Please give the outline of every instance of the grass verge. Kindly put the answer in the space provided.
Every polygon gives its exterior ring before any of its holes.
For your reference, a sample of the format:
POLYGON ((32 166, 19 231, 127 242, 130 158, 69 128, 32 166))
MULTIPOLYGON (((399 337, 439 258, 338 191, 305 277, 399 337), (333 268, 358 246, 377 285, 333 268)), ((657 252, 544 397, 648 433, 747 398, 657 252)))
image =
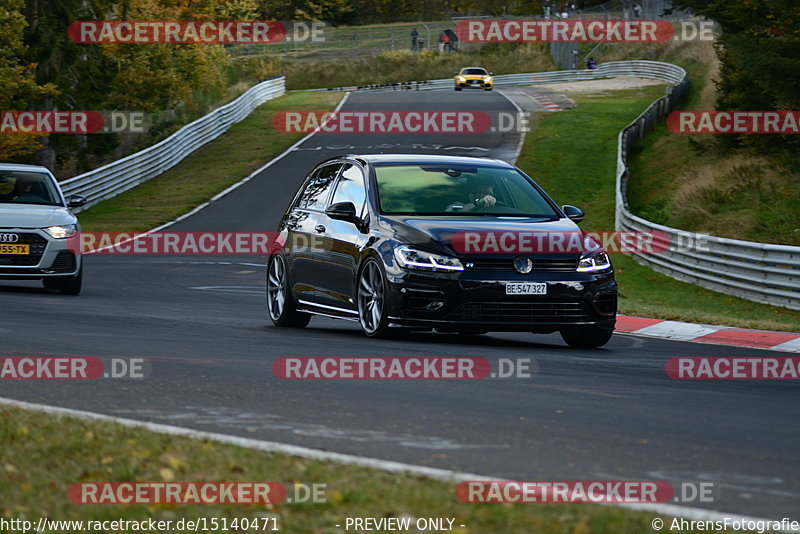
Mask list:
MULTIPOLYGON (((730 136, 673 134, 662 122, 638 144, 629 157, 630 175, 628 197, 632 212, 658 223, 700 233, 745 240, 800 246, 800 168, 796 156, 789 149, 776 153, 767 153, 753 141, 755 136, 743 140, 739 146, 732 146, 730 136)), ((716 95, 714 81, 718 73, 718 60, 711 43, 669 43, 646 49, 639 45, 624 45, 612 51, 614 59, 628 58, 634 54, 645 58, 669 61, 685 68, 690 76, 690 92, 677 110, 707 111, 715 109, 716 95)))
MULTIPOLYGON (((579 107, 544 116, 535 131, 528 135, 517 164, 537 180, 559 204, 576 204, 588 213, 582 227, 594 231, 614 229, 614 200, 617 140, 618 132, 664 92, 663 87, 650 87, 645 89, 618 91, 601 95, 574 95, 579 107)), ((704 289, 694 285, 677 281, 638 264, 629 257, 618 253, 612 258, 620 285, 620 313, 657 318, 763 329, 796 331, 800 322, 800 312, 756 303, 704 289)))
POLYGON ((393 474, 375 470, 258 451, 201 440, 163 435, 104 422, 92 422, 7 407, 0 408, 0 468, 5 476, 0 477, 1 516, 36 521, 41 517, 59 520, 171 520, 207 518, 247 518, 279 516, 280 532, 328 534, 343 532, 346 517, 442 517, 455 519, 454 534, 487 533, 519 534, 580 533, 610 534, 648 532, 655 514, 587 504, 463 504, 455 498, 455 483, 404 474, 393 474), (76 482, 118 482, 122 481, 183 481, 266 482, 326 484, 326 503, 233 506, 229 505, 74 505, 68 498, 69 487, 76 482))
POLYGON ((80 213, 79 217, 83 231, 91 232, 133 232, 146 231, 180 216, 251 173, 282 152, 306 134, 282 134, 272 127, 273 113, 283 110, 322 110, 334 108, 341 98, 341 93, 297 92, 271 100, 258 108, 245 119, 232 127, 226 134, 200 148, 176 166, 154 179, 80 213))

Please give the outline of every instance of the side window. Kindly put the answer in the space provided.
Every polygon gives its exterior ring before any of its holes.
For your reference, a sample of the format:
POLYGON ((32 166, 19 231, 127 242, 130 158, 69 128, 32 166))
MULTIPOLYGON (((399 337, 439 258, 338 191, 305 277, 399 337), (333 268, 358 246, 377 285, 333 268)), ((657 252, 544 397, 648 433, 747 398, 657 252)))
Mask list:
POLYGON ((311 209, 323 209, 331 188, 335 182, 335 179, 342 164, 332 164, 321 167, 309 180, 303 192, 300 197, 297 207, 311 209))
POLYGON ((352 164, 348 164, 342 173, 332 199, 331 203, 346 202, 351 202, 355 205, 357 214, 363 215, 363 210, 366 198, 366 193, 363 173, 359 167, 352 164))

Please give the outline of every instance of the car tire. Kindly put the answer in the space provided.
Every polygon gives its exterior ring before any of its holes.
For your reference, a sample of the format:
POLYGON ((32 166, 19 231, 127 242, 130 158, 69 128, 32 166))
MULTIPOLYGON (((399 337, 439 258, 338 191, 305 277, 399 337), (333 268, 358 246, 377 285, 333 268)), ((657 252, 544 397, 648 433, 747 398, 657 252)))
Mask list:
POLYGON ((79 295, 82 288, 83 269, 82 265, 78 272, 74 276, 58 277, 49 277, 43 279, 43 286, 47 289, 51 289, 58 290, 63 295, 79 295))
POLYGON ((365 335, 369 337, 380 338, 389 337, 390 333, 388 314, 387 308, 388 290, 384 269, 380 262, 374 258, 370 257, 365 260, 359 272, 357 284, 357 302, 359 322, 365 335))
POLYGON ((492 87, 487 87, 489 88, 485 88, 485 91, 492 91, 492 87))
POLYGON ((289 288, 288 277, 288 271, 285 258, 282 254, 274 254, 268 263, 267 274, 267 307, 270 318, 274 326, 283 327, 303 328, 309 324, 311 318, 310 314, 297 311, 296 303, 289 288))
POLYGON ((575 327, 577 328, 563 330, 560 332, 563 340, 572 348, 581 349, 591 349, 598 348, 608 343, 613 333, 613 329, 594 327, 575 327))
POLYGON ((456 90, 454 91, 461 91, 462 89, 461 87, 457 87, 457 85, 454 89, 456 90))

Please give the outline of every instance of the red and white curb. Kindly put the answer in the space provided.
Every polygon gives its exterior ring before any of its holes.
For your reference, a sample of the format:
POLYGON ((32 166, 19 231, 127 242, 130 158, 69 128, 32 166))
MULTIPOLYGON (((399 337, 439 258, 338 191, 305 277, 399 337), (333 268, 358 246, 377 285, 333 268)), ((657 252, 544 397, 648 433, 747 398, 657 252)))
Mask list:
POLYGON ((529 96, 540 105, 548 111, 554 112, 562 110, 561 106, 555 103, 549 98, 543 94, 539 93, 533 93, 529 95, 529 96))
POLYGON ((712 325, 697 324, 673 321, 626 316, 621 315, 617 317, 616 331, 629 334, 673 340, 763 349, 788 352, 800 353, 800 333, 745 329, 712 325))

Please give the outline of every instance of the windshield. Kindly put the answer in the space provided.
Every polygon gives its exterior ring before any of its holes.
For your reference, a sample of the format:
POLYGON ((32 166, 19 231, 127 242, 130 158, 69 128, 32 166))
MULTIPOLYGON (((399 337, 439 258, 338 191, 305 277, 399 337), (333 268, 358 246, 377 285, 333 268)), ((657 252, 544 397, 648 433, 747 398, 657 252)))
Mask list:
POLYGON ((486 75, 487 73, 484 69, 480 68, 466 68, 462 70, 462 74, 467 75, 486 75))
POLYGON ((526 177, 514 169, 483 166, 455 165, 388 165, 374 166, 381 212, 388 214, 460 215, 467 213, 474 215, 495 215, 529 217, 555 220, 559 218, 557 211, 526 177))
POLYGON ((61 199, 53 182, 47 173, 15 171, 0 171, 0 204, 27 204, 50 205, 61 205, 61 199))

